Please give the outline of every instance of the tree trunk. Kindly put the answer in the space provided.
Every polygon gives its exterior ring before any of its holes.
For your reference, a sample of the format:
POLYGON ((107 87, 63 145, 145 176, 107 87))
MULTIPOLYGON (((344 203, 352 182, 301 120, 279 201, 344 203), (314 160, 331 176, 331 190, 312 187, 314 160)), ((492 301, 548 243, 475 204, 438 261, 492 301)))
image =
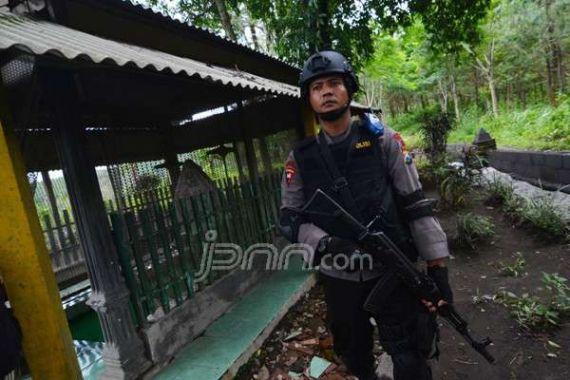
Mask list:
POLYGON ((456 81, 455 74, 451 75, 451 89, 452 97, 454 105, 454 109, 457 122, 458 121, 460 121, 460 117, 459 102, 457 91, 456 81))
POLYGON ((566 93, 566 78, 565 71, 563 65, 563 56, 559 41, 556 41, 555 46, 554 52, 556 59, 556 71, 559 89, 560 93, 566 93))
POLYGON ((265 44, 266 52, 271 53, 273 53, 274 39, 273 35, 271 33, 268 29, 264 21, 260 21, 260 28, 262 32, 262 34, 265 38, 265 44))
POLYGON ((249 20, 249 26, 250 32, 252 36, 252 39, 254 47, 256 50, 260 50, 260 47, 256 32, 255 27, 252 20, 249 20))
POLYGON ((556 106, 556 99, 554 85, 554 80, 552 76, 552 64, 549 55, 547 55, 545 61, 546 65, 547 81, 547 92, 549 101, 552 106, 556 106))
POLYGON ((422 109, 425 109, 427 105, 426 102, 425 97, 422 93, 422 95, 420 95, 420 104, 422 109))
POLYGON ((479 84, 480 82, 479 77, 479 73, 477 68, 474 68, 474 89, 475 103, 478 108, 480 103, 479 84))
POLYGON ((317 45, 319 50, 326 50, 332 48, 331 43, 331 39, 329 27, 329 22, 330 18, 328 6, 328 0, 318 0, 318 8, 316 16, 316 20, 318 41, 317 45))
POLYGON ((447 111, 448 103, 448 99, 447 88, 445 88, 443 83, 440 78, 439 80, 438 78, 438 84, 441 96, 440 104, 441 103, 442 112, 446 113, 447 111))
MULTIPOLYGON (((545 0, 544 3, 547 26, 546 59, 548 91, 548 95, 551 105, 556 106, 556 95, 555 80, 553 76, 554 69, 558 69, 559 64, 557 55, 556 38, 554 31, 554 24, 550 12, 551 0, 545 0)), ((559 86, 562 81, 559 80, 559 86)))
POLYGON ((224 0, 214 0, 216 5, 222 26, 228 38, 229 38, 233 41, 237 41, 237 39, 232 26, 231 19, 229 14, 224 0))
POLYGON ((488 84, 491 96, 492 111, 493 111, 494 116, 498 116, 498 107, 496 91, 494 80, 492 72, 490 72, 488 78, 488 84))

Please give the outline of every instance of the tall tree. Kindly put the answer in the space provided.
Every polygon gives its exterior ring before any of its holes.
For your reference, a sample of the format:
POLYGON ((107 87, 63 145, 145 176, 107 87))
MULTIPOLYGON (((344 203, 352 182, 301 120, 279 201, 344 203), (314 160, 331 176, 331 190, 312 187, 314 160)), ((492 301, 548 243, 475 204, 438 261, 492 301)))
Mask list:
MULTIPOLYGON (((228 37, 232 38, 232 32, 227 21, 229 15, 238 11, 240 3, 244 5, 254 19, 263 21, 269 34, 275 36, 274 43, 276 53, 282 58, 296 64, 301 64, 308 55, 320 49, 334 49, 343 52, 358 70, 373 53, 373 39, 378 30, 378 26, 384 30, 396 30, 399 26, 411 24, 414 17, 420 17, 432 39, 433 44, 443 50, 451 50, 463 41, 471 42, 477 40, 477 23, 484 14, 490 0, 441 0, 436 2, 421 0, 363 0, 356 2, 352 0, 279 0, 272 1, 262 0, 178 0, 178 11, 185 14, 184 19, 198 26, 203 26, 218 30, 223 29, 228 37)), ((150 3, 164 8, 172 12, 174 8, 164 5, 172 2, 165 0, 145 0, 150 3)))
POLYGON ((226 4, 224 0, 214 0, 222 26, 227 36, 233 41, 237 41, 237 38, 233 29, 231 19, 227 9, 226 4))

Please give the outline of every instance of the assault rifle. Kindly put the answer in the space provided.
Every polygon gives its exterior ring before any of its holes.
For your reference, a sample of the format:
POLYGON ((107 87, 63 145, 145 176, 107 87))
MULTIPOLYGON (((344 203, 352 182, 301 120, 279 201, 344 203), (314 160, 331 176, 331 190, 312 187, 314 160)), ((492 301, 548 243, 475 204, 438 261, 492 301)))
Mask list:
MULTIPOLYGON (((318 188, 311 198, 299 212, 306 215, 317 215, 330 217, 344 224, 349 232, 353 233, 357 242, 364 251, 372 255, 374 259, 379 261, 388 272, 388 276, 392 276, 392 281, 380 280, 379 282, 396 284, 400 281, 411 290, 418 300, 426 300, 437 306, 442 296, 434 281, 427 275, 419 271, 411 260, 386 236, 384 232, 371 230, 376 221, 376 218, 366 226, 362 224, 333 199, 318 188), (311 207, 322 211, 323 207, 313 207, 320 202, 325 202, 325 208, 334 210, 332 214, 327 214, 317 211, 311 211, 311 207)), ((475 340, 471 335, 468 329, 468 324, 455 309, 453 305, 446 303, 437 308, 438 314, 450 323, 453 328, 480 354, 491 364, 496 360, 485 348, 493 342, 488 337, 482 340, 475 340)), ((371 311, 377 310, 381 307, 377 303, 381 297, 373 297, 374 293, 388 293, 386 288, 379 289, 381 284, 376 284, 364 307, 371 311)))

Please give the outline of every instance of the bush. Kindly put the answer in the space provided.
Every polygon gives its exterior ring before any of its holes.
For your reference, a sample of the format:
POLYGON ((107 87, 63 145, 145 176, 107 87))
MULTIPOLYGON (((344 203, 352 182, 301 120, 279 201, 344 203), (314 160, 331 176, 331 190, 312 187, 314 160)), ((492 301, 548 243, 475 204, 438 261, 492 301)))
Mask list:
POLYGON ((451 121, 447 116, 447 114, 443 112, 437 107, 433 107, 423 110, 418 116, 421 122, 419 130, 426 153, 433 165, 445 159, 446 153, 446 145, 449 134, 453 127, 451 121))
POLYGON ((512 184, 508 184, 495 177, 494 179, 486 184, 486 188, 487 198, 485 202, 486 204, 494 206, 499 206, 504 205, 506 201, 511 199, 514 194, 514 190, 512 184))
POLYGON ((521 216, 525 222, 533 226, 542 237, 551 240, 559 241, 568 239, 569 229, 560 212, 553 204, 552 198, 548 197, 541 197, 528 200, 526 202, 522 209, 521 216))
POLYGON ((458 245, 467 247, 474 250, 480 243, 490 242, 495 236, 494 225, 491 220, 491 218, 470 213, 458 215, 456 222, 456 234, 454 238, 458 245))
POLYGON ((500 262, 500 273, 505 276, 519 277, 523 272, 526 266, 526 261, 522 255, 518 251, 515 255, 516 259, 514 263, 510 265, 505 265, 500 262))
POLYGON ((438 191, 443 205, 455 210, 466 206, 470 197, 471 191, 475 183, 476 176, 471 173, 470 169, 462 166, 455 166, 452 164, 448 164, 445 168, 436 173, 436 183, 439 182, 438 191))

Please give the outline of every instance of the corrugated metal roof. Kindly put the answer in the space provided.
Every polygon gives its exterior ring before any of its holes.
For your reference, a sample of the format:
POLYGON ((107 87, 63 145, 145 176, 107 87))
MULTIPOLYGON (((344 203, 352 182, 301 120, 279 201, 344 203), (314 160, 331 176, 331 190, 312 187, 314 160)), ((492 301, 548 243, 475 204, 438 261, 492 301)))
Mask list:
POLYGON ((96 63, 110 63, 120 66, 134 64, 139 68, 185 75, 230 86, 262 91, 269 93, 295 97, 299 97, 299 91, 298 87, 264 78, 245 72, 215 66, 187 58, 183 58, 159 51, 109 40, 49 22, 16 15, 6 12, 0 12, 0 50, 15 48, 38 55, 51 55, 69 59, 86 59, 96 63))

